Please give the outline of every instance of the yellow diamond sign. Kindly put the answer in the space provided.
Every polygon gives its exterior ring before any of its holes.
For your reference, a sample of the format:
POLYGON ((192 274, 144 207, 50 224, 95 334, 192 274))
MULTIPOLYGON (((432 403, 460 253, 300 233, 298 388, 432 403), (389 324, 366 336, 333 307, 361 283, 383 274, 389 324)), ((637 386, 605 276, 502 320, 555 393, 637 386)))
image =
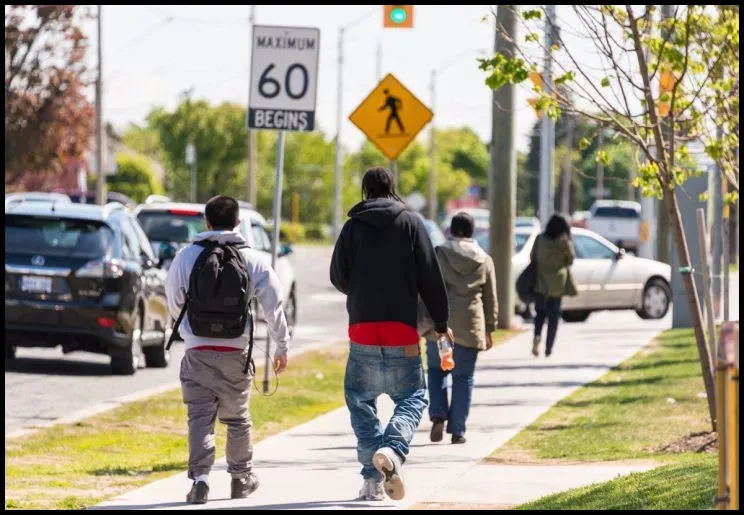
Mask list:
POLYGON ((392 75, 388 74, 362 102, 350 116, 349 120, 356 125, 385 156, 393 161, 405 149, 421 130, 433 117, 433 113, 392 75))

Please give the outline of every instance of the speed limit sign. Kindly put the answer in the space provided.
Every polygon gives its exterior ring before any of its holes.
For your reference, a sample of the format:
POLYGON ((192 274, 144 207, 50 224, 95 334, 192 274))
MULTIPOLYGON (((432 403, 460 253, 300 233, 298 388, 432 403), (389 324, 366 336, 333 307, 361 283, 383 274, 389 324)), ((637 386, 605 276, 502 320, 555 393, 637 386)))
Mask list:
POLYGON ((252 129, 261 129, 295 131, 314 131, 317 90, 320 32, 318 28, 270 26, 255 25, 253 31, 248 120, 248 127, 252 129))

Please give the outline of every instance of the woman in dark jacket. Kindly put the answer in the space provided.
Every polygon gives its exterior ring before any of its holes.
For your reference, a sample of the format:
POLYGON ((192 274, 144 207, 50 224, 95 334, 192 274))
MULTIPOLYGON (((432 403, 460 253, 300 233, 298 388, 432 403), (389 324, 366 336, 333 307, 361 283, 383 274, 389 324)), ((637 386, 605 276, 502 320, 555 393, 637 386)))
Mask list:
POLYGON ((548 325, 545 354, 546 358, 551 355, 554 344, 561 312, 561 300, 564 295, 575 296, 577 292, 570 269, 575 257, 575 253, 571 239, 569 224, 562 215, 555 214, 550 219, 544 232, 537 237, 531 252, 531 261, 536 264, 536 282, 535 286, 536 298, 535 305, 537 314, 534 325, 534 335, 532 352, 535 357, 539 356, 542 328, 547 317, 548 325))

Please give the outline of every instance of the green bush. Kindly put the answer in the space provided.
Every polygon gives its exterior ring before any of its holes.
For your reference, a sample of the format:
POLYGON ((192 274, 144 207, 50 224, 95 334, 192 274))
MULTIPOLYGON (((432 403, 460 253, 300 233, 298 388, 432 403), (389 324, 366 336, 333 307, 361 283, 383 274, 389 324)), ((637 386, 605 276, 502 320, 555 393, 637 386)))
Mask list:
POLYGON ((305 235, 308 240, 317 241, 321 241, 327 239, 326 234, 324 230, 324 226, 321 224, 307 224, 306 227, 305 235))
POLYGON ((301 224, 297 223, 282 222, 280 226, 280 241, 286 242, 292 244, 299 242, 304 240, 306 235, 305 227, 301 224))
POLYGON ((163 189, 156 177, 149 160, 142 156, 120 153, 116 155, 117 169, 117 173, 107 178, 107 185, 109 190, 121 193, 131 198, 136 202, 141 203, 151 194, 159 194, 163 193, 163 189))

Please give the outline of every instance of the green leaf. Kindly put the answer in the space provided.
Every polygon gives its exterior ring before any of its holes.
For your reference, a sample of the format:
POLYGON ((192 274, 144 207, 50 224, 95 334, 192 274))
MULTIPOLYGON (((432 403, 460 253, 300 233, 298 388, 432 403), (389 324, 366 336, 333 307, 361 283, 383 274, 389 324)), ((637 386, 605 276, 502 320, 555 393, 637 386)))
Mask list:
POLYGON ((596 156, 596 162, 603 164, 604 166, 608 166, 610 162, 609 156, 606 150, 598 150, 596 156))
POLYGON ((589 139, 587 138, 582 138, 579 142, 579 149, 583 151, 584 150, 589 147, 591 143, 589 139))
POLYGON ((610 81, 609 77, 604 77, 601 81, 601 86, 605 88, 610 86, 610 81))
POLYGON ((523 18, 525 21, 532 20, 538 20, 542 19, 542 11, 538 9, 534 9, 532 10, 528 10, 523 12, 523 18))

